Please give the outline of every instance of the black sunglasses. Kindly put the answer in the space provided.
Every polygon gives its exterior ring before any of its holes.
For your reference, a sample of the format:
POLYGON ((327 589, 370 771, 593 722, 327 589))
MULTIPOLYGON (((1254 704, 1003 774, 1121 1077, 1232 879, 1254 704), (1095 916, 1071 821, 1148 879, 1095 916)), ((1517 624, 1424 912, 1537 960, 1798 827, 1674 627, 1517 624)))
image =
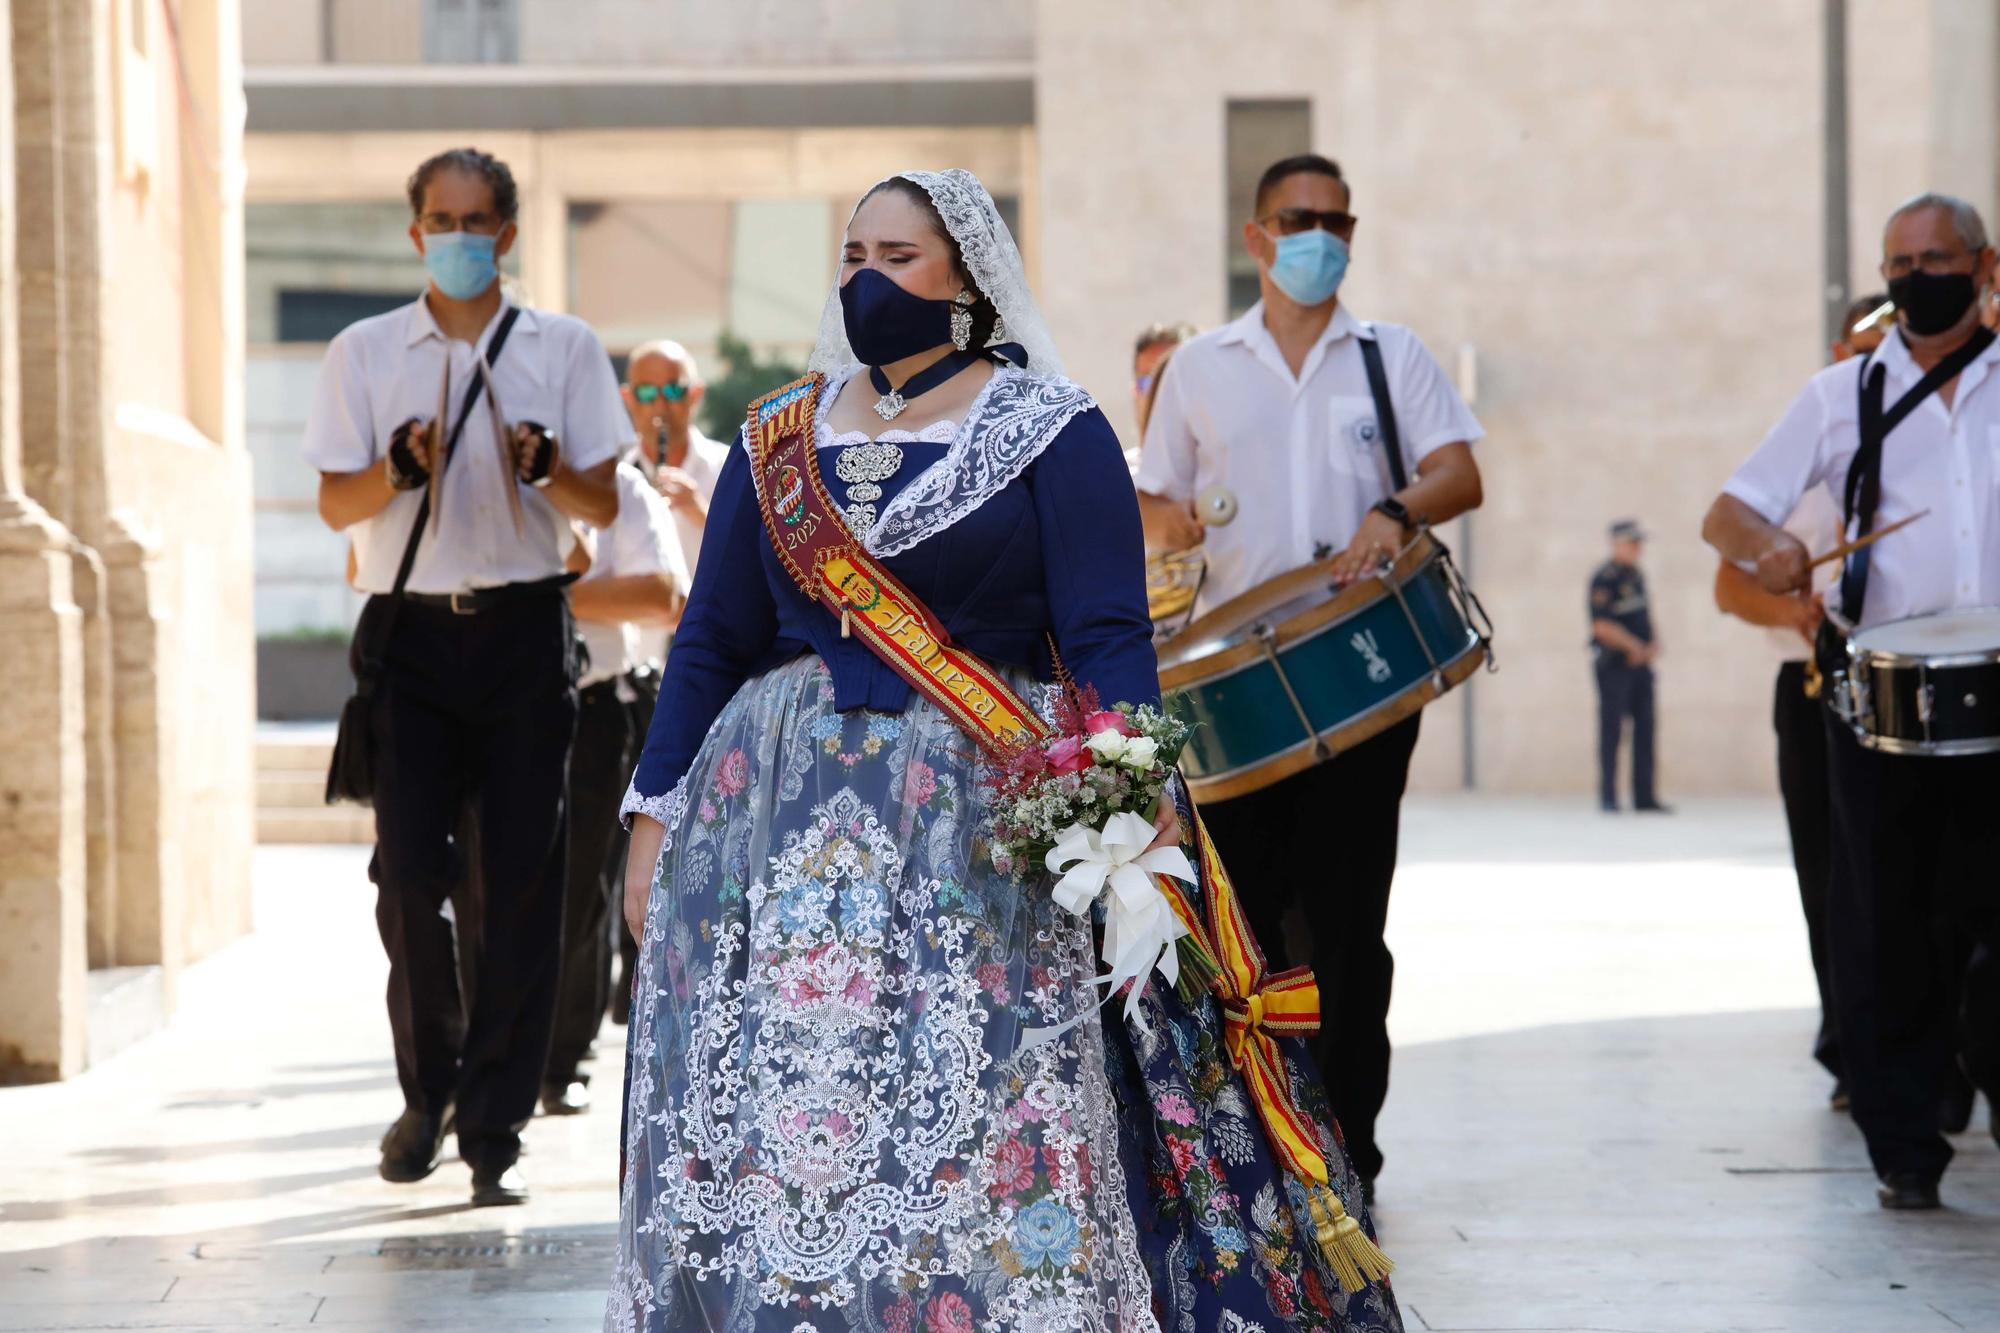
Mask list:
POLYGON ((1279 209, 1256 220, 1260 226, 1275 223, 1275 228, 1279 235, 1293 235, 1315 229, 1324 230, 1344 240, 1350 239, 1357 220, 1354 216, 1343 211, 1324 211, 1293 207, 1279 209))

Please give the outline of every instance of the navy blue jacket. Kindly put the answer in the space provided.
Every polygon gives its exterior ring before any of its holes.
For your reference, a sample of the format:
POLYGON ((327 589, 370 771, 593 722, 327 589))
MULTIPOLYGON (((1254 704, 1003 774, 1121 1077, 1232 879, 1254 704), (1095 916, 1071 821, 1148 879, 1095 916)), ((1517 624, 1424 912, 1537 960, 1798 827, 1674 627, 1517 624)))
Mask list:
MULTIPOLYGON (((1044 681, 1053 677, 1046 637, 1052 634, 1065 665, 1107 705, 1158 703, 1159 691, 1144 585, 1143 542, 1134 488, 1118 440, 1101 412, 1093 407, 1072 418, 1019 476, 957 522, 884 562, 940 619, 956 642, 994 665, 1025 668, 1044 681)), ((747 450, 739 437, 712 497, 696 580, 671 647, 658 704, 633 783, 639 797, 658 797, 685 774, 716 716, 748 678, 806 653, 818 654, 830 667, 837 708, 901 712, 912 689, 858 639, 841 639, 838 618, 802 594, 781 566, 762 527, 747 450)), ((904 465, 883 485, 884 503, 947 452, 946 444, 904 441, 904 465)), ((837 502, 846 503, 845 487, 835 475, 833 449, 819 451, 825 483, 837 502)))

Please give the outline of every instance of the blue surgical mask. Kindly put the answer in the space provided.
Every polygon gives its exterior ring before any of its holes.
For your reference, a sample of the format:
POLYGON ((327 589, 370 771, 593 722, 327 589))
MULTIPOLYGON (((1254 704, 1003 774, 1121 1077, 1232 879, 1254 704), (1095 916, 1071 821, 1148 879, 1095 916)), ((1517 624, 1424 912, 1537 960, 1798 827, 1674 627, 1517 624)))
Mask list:
POLYGON ((423 259, 431 279, 444 295, 457 300, 468 300, 483 294, 497 278, 496 236, 460 231, 425 234, 423 259))
POLYGON ((1269 270, 1272 280, 1287 297, 1304 306, 1316 306, 1333 297, 1344 277, 1350 252, 1345 241, 1322 229, 1315 229, 1276 238, 1274 258, 1269 270))

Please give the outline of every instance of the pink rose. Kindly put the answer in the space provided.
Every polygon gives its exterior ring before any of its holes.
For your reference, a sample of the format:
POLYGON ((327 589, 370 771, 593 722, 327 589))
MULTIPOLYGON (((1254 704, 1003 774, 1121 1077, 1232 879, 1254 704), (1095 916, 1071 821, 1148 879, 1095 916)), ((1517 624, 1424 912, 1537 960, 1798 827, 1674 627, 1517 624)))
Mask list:
POLYGON ((906 804, 922 805, 930 800, 936 789, 936 780, 934 771, 928 764, 917 763, 907 771, 904 798, 906 804))
POLYGON ((1089 715, 1085 720, 1084 725, 1086 734, 1095 734, 1108 730, 1112 730, 1123 736, 1132 736, 1137 734, 1136 729, 1125 715, 1114 710, 1106 710, 1089 715))
POLYGON ((1036 1155, 1035 1148, 1017 1139, 1006 1139, 999 1144, 992 1159, 992 1181, 988 1191, 996 1197, 1003 1197, 1029 1189, 1034 1184, 1036 1155))
POLYGON ((973 1333, 972 1313, 966 1301, 956 1293, 947 1292, 934 1297, 927 1307, 926 1316, 926 1328, 932 1333, 973 1333))
POLYGON ((1058 740, 1047 749, 1046 756, 1050 770, 1057 774, 1070 774, 1080 772, 1090 765, 1091 760, 1081 737, 1067 736, 1058 740))
POLYGON ((748 760, 744 751, 739 748, 729 752, 722 760, 716 780, 717 789, 725 798, 737 796, 746 788, 748 780, 748 760))
POLYGON ((915 1302, 906 1294, 894 1304, 884 1311, 884 1323, 889 1333, 913 1333, 916 1310, 915 1302))
POLYGON ((974 975, 980 986, 992 995, 997 1004, 1007 1004, 1012 997, 1006 982, 1006 970, 1000 963, 988 962, 978 966, 974 975))

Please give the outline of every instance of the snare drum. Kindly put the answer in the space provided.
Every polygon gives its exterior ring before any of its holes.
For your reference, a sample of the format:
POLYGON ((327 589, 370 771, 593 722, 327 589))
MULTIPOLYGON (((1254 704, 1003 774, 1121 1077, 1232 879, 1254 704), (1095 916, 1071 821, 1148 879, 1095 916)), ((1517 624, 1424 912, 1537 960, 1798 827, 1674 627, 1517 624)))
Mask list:
POLYGON ((1145 569, 1149 616, 1153 623, 1155 640, 1169 636, 1187 622, 1206 572, 1206 557, 1200 546, 1189 550, 1157 553, 1147 557, 1145 569))
POLYGON ((1884 623, 1849 635, 1846 671, 1835 674, 1831 705, 1864 747, 1897 755, 1950 756, 2000 752, 2000 607, 1945 612, 1884 623))
POLYGON ((1453 565, 1447 548, 1425 530, 1377 575, 1341 591, 1330 581, 1330 559, 1281 575, 1199 617, 1158 649, 1162 692, 1181 692, 1177 706, 1195 726, 1179 765, 1196 800, 1221 800, 1253 792, 1332 757, 1406 718, 1471 675, 1489 657, 1490 623, 1453 565))

